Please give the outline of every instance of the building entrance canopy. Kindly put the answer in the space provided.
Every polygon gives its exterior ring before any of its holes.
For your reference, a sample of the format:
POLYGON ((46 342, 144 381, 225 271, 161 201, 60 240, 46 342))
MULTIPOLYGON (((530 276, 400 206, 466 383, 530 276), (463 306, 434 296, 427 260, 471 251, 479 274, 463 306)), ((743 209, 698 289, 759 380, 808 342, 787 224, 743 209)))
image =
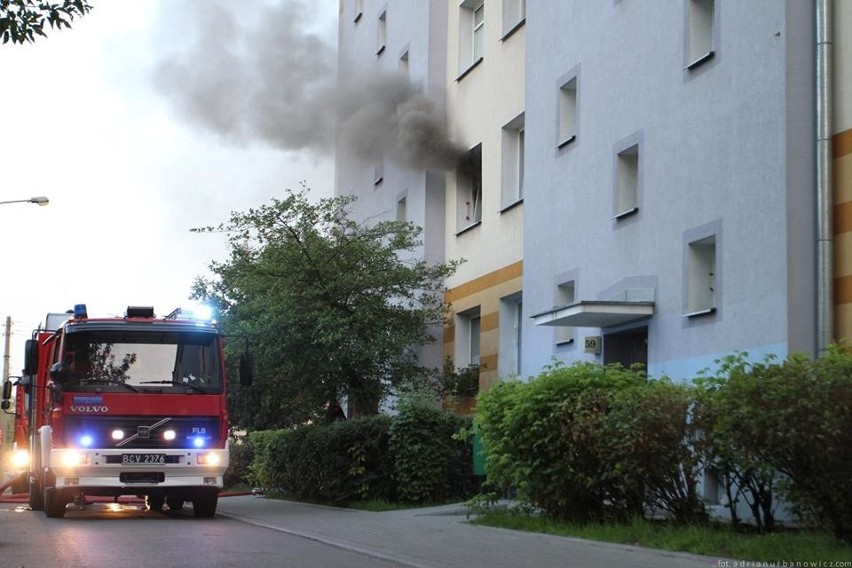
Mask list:
POLYGON ((650 301, 581 301, 570 305, 559 307, 531 316, 536 325, 605 328, 629 323, 633 321, 652 316, 654 312, 654 302, 650 301))

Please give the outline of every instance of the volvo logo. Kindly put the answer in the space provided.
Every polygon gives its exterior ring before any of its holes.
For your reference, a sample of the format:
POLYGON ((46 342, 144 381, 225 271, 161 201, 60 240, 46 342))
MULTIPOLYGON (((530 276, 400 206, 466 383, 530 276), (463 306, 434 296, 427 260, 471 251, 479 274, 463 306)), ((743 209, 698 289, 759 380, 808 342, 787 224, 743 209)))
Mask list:
POLYGON ((76 413, 109 413, 109 408, 104 405, 71 405, 70 408, 71 412, 76 413))

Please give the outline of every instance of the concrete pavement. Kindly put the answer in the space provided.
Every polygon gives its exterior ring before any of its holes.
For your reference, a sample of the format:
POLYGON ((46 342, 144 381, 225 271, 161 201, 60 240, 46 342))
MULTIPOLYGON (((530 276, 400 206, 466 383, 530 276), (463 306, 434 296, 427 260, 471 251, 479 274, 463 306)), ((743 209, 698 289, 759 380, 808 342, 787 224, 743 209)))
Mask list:
POLYGON ((467 523, 466 511, 459 505, 386 512, 367 512, 270 499, 260 496, 245 495, 220 498, 218 514, 261 527, 303 537, 344 549, 418 568, 516 568, 520 567, 563 568, 603 566, 617 568, 709 568, 717 562, 716 558, 585 540, 471 525, 467 523))

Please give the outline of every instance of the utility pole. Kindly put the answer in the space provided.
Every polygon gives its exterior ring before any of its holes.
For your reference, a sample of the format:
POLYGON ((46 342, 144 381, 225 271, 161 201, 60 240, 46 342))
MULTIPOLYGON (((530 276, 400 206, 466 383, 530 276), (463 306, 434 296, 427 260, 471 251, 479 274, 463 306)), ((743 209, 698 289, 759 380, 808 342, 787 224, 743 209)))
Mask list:
POLYGON ((12 321, 11 316, 7 316, 5 324, 5 338, 4 345, 3 368, 3 381, 4 383, 9 380, 10 374, 10 354, 11 332, 12 321))

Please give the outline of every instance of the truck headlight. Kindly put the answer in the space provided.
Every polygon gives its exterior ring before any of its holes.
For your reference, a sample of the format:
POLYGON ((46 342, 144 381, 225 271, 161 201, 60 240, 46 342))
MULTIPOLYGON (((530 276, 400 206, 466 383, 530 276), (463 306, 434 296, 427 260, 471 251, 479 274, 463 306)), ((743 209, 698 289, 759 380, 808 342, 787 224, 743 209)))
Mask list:
POLYGON ((85 464, 87 460, 87 453, 75 450, 65 450, 61 456, 61 462, 64 467, 74 467, 85 464))
POLYGON ((197 458, 197 462, 199 465, 216 466, 220 463, 220 458, 219 454, 210 452, 212 453, 204 453, 198 454, 197 458))
POLYGON ((30 462, 29 451, 21 449, 14 451, 11 458, 11 462, 14 468, 19 470, 23 470, 28 468, 30 462))

